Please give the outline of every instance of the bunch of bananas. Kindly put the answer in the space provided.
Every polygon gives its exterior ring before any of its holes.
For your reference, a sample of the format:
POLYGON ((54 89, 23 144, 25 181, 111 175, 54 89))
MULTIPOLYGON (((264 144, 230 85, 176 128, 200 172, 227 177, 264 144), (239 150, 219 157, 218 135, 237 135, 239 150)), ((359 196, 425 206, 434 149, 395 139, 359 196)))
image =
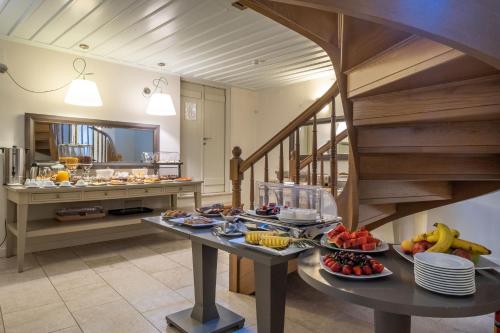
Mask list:
POLYGON ((465 240, 459 238, 460 234, 457 230, 449 228, 445 223, 437 223, 433 225, 437 228, 432 231, 415 236, 410 240, 404 241, 401 245, 404 250, 409 246, 419 242, 425 241, 434 244, 426 250, 429 252, 436 252, 447 253, 454 249, 466 250, 472 254, 484 255, 491 254, 490 250, 482 245, 465 240))

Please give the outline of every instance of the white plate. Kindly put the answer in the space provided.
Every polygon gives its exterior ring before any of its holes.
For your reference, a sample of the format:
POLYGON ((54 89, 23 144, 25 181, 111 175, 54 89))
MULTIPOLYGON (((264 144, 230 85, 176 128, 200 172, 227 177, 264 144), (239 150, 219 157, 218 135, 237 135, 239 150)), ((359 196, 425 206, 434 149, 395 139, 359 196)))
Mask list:
POLYGON ((191 217, 193 215, 189 213, 185 216, 181 217, 173 217, 165 216, 165 213, 163 212, 162 211, 161 216, 162 218, 166 220, 170 220, 174 219, 183 218, 191 217))
POLYGON ((225 223, 225 221, 216 220, 212 220, 213 222, 209 224, 185 224, 184 222, 186 218, 176 218, 172 219, 169 219, 168 221, 176 224, 183 225, 188 227, 197 228, 206 228, 221 224, 225 223))
POLYGON ((343 273, 338 273, 333 271, 328 267, 324 264, 324 257, 326 256, 321 256, 320 261, 320 265, 322 269, 331 274, 340 277, 348 279, 358 280, 362 280, 373 279, 384 277, 393 274, 390 270, 385 267, 384 266, 384 270, 381 273, 369 275, 362 275, 358 276, 353 274, 349 275, 341 274, 343 273))
POLYGON ((462 277, 458 277, 447 275, 443 275, 439 274, 431 273, 427 271, 425 273, 419 270, 415 269, 414 272, 415 276, 419 276, 425 278, 433 279, 439 282, 441 282, 447 284, 460 283, 458 284, 465 283, 469 283, 475 279, 475 276, 462 277))
POLYGON ((246 210, 246 213, 252 216, 263 218, 267 218, 278 219, 277 215, 261 215, 257 214, 255 210, 246 210))
POLYGON ((388 251, 390 248, 388 244, 382 241, 381 241, 380 245, 375 248, 374 250, 368 251, 364 251, 360 249, 347 249, 339 248, 335 246, 328 242, 328 238, 326 234, 324 234, 320 240, 320 244, 323 246, 333 250, 341 251, 345 251, 359 253, 378 253, 388 251))
POLYGON ((453 286, 461 287, 465 287, 470 286, 475 284, 475 283, 474 279, 471 279, 459 281, 445 280, 442 278, 433 276, 423 275, 417 272, 415 272, 415 278, 419 277, 422 281, 423 280, 439 284, 443 286, 448 286, 455 287, 453 286))
POLYGON ((416 278, 415 280, 418 285, 423 286, 430 289, 438 291, 442 291, 450 293, 468 293, 472 292, 476 290, 475 285, 474 285, 467 287, 446 287, 430 282, 420 279, 416 278))
POLYGON ((453 296, 466 296, 474 294, 476 292, 475 288, 474 290, 462 291, 451 291, 439 289, 436 289, 422 283, 417 282, 417 285, 427 290, 435 293, 453 296))
POLYGON ((417 262, 416 261, 414 265, 422 270, 432 271, 438 273, 440 273, 444 275, 463 276, 472 276, 476 273, 474 269, 462 270, 451 270, 432 266, 417 262))
MULTIPOLYGON (((479 260, 475 265, 475 270, 490 269, 500 269, 500 259, 490 256, 481 256, 480 255, 479 260)), ((404 253, 404 251, 402 250, 400 245, 393 245, 394 250, 404 258, 409 261, 413 263, 414 263, 413 255, 404 253)))
POLYGON ((315 224, 319 222, 320 222, 317 218, 316 220, 304 219, 297 219, 287 218, 280 215, 282 214, 279 214, 275 216, 282 222, 288 223, 291 224, 298 224, 302 225, 311 224, 315 224))
POLYGON ((426 252, 421 252, 414 255, 414 260, 437 268, 441 268, 453 270, 461 270, 474 269, 474 265, 473 262, 464 258, 454 255, 442 253, 426 252))
POLYGON ((297 247, 292 244, 287 248, 282 250, 278 250, 262 246, 257 245, 249 244, 245 242, 245 237, 239 237, 241 238, 230 239, 229 242, 235 244, 233 245, 237 245, 245 247, 272 254, 282 256, 284 256, 297 253, 308 249, 313 247, 299 248, 297 247))

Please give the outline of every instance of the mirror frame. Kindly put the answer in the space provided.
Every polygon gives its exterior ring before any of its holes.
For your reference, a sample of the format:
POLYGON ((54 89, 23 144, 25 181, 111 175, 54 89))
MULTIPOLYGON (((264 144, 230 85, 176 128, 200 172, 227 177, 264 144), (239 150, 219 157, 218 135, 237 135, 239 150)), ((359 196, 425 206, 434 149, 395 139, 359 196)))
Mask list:
MULTIPOLYGON (((31 113, 25 113, 25 147, 27 151, 26 167, 29 168, 34 160, 35 144, 35 122, 44 123, 84 124, 116 127, 123 128, 132 128, 153 130, 153 152, 159 152, 160 132, 160 125, 156 125, 139 123, 115 121, 85 118, 50 115, 31 113)), ((143 164, 132 162, 124 162, 122 163, 112 162, 110 163, 99 163, 96 167, 116 166, 120 164, 124 166, 131 167, 143 164)))

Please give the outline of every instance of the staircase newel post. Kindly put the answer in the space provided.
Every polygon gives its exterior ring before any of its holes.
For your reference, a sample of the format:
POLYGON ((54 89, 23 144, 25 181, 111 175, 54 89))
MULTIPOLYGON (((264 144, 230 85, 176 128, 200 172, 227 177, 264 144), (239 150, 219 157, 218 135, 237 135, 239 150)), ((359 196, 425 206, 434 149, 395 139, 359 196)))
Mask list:
MULTIPOLYGON (((230 179, 232 182, 232 207, 241 207, 241 184, 243 179, 243 175, 240 171, 240 166, 242 161, 241 156, 242 151, 239 146, 235 146, 232 151, 232 158, 230 161, 230 179)), ((253 184, 250 185, 253 186, 253 184)))

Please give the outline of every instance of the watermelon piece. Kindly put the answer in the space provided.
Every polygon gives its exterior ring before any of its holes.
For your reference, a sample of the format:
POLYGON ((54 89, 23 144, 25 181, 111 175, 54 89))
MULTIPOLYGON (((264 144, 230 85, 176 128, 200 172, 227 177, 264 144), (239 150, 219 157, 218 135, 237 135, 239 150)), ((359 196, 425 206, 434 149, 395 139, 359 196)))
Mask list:
POLYGON ((344 243, 344 240, 343 240, 337 236, 337 238, 336 236, 333 240, 331 239, 328 241, 333 244, 339 248, 343 248, 342 247, 344 243))
POLYGON ((349 239, 344 242, 343 247, 345 249, 349 249, 358 248, 359 246, 356 239, 349 239))
POLYGON ((360 237, 355 239, 356 240, 356 244, 360 246, 364 244, 368 243, 368 237, 360 237))
POLYGON ((361 249, 364 251, 370 251, 375 250, 375 249, 377 246, 378 245, 374 242, 370 242, 372 243, 368 243, 361 245, 361 249))

